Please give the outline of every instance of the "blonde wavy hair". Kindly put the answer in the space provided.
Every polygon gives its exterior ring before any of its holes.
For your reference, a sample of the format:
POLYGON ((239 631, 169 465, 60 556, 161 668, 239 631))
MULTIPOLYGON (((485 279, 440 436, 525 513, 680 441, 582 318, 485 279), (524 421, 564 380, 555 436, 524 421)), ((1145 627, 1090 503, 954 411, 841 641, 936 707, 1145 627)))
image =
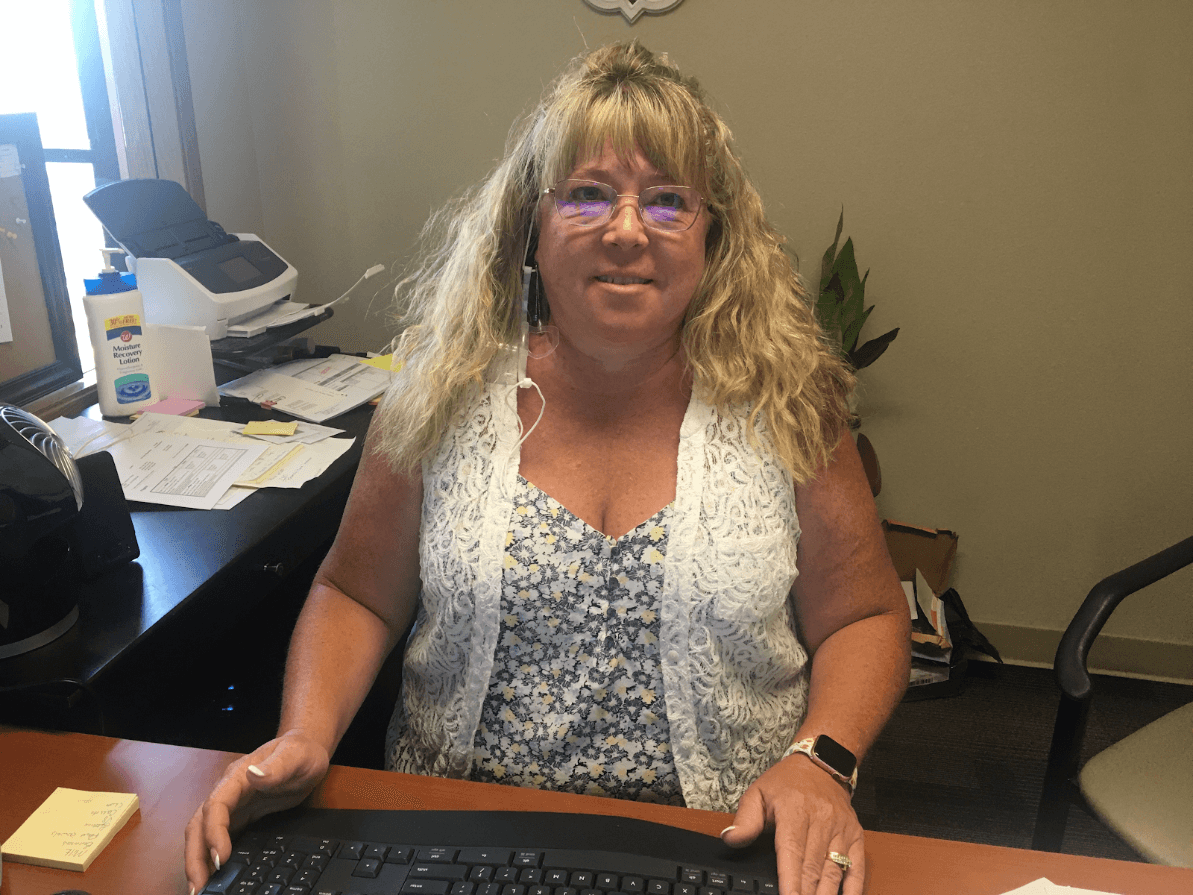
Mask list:
POLYGON ((811 480, 827 464, 850 417, 847 402, 854 375, 816 323, 807 294, 736 153, 728 127, 709 106, 696 80, 683 76, 665 55, 655 55, 634 41, 605 46, 573 61, 548 89, 538 107, 513 126, 504 159, 480 185, 433 215, 423 231, 424 252, 395 289, 402 334, 393 343, 395 358, 405 365, 378 410, 379 448, 393 468, 410 471, 431 454, 473 388, 479 387, 502 345, 517 344, 521 337, 521 268, 530 227, 543 192, 609 143, 623 159, 639 148, 654 166, 706 196, 712 220, 707 239, 705 269, 682 323, 682 344, 698 395, 716 407, 748 403, 750 436, 762 419, 777 454, 798 484, 811 480))

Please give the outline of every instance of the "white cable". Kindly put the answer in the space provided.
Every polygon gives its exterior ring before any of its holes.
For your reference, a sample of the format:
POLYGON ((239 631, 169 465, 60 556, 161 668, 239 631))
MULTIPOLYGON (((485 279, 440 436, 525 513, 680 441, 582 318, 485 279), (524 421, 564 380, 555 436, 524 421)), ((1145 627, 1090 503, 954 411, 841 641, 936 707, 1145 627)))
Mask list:
POLYGON ((328 307, 346 299, 363 281, 385 270, 385 265, 381 264, 376 264, 368 269, 347 291, 338 298, 331 302, 326 303, 323 307, 328 307))
POLYGON ((545 409, 545 399, 538 385, 530 377, 525 377, 519 381, 511 392, 515 397, 515 414, 518 421, 518 426, 520 437, 510 452, 518 450, 525 441, 533 432, 541 420, 545 409), (521 419, 516 410, 516 397, 518 388, 531 388, 535 389, 540 398, 540 411, 534 423, 528 431, 523 432, 523 427, 521 419))

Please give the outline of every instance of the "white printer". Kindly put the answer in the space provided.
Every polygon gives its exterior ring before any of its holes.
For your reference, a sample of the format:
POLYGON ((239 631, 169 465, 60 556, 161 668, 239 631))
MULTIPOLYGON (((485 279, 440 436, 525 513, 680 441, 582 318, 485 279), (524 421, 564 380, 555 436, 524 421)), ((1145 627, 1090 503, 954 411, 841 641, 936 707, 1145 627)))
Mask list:
POLYGON ((146 317, 151 323, 203 326, 211 340, 224 339, 230 326, 260 313, 278 301, 295 298, 297 270, 253 234, 228 235, 220 225, 208 219, 181 185, 169 180, 133 179, 102 185, 84 196, 84 201, 127 255, 129 271, 134 273, 143 298, 146 317))

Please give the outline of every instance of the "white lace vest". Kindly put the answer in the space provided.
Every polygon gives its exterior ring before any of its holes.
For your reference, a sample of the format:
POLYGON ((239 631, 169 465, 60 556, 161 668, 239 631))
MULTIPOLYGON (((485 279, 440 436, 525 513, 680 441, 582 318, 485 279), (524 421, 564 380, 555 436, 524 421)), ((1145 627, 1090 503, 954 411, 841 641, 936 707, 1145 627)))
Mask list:
MULTIPOLYGON (((758 448, 746 438, 746 407, 719 411, 693 396, 681 426, 675 506, 661 600, 661 654, 671 743, 685 801, 689 807, 733 812, 743 791, 788 748, 807 709, 807 653, 797 638, 789 593, 796 576, 796 552, 799 533, 792 481, 760 431, 758 448)), ((500 628, 502 567, 519 461, 516 401, 511 384, 489 384, 469 405, 425 467, 420 550, 422 589, 417 623, 406 648, 402 695, 390 724, 387 751, 390 770, 466 778, 500 628)))

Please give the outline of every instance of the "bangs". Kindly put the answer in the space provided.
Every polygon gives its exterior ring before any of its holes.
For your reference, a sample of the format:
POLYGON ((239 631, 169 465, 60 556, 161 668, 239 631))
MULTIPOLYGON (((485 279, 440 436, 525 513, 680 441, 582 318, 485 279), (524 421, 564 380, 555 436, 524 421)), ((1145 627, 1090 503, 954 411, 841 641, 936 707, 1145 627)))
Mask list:
POLYGON ((559 111, 554 149, 544 159, 543 172, 550 186, 566 177, 580 164, 599 155, 608 143, 620 161, 627 162, 638 148, 651 164, 669 177, 674 185, 692 186, 709 200, 709 176, 706 153, 709 139, 700 111, 682 89, 666 89, 667 85, 649 85, 623 81, 614 84, 596 83, 559 111))

